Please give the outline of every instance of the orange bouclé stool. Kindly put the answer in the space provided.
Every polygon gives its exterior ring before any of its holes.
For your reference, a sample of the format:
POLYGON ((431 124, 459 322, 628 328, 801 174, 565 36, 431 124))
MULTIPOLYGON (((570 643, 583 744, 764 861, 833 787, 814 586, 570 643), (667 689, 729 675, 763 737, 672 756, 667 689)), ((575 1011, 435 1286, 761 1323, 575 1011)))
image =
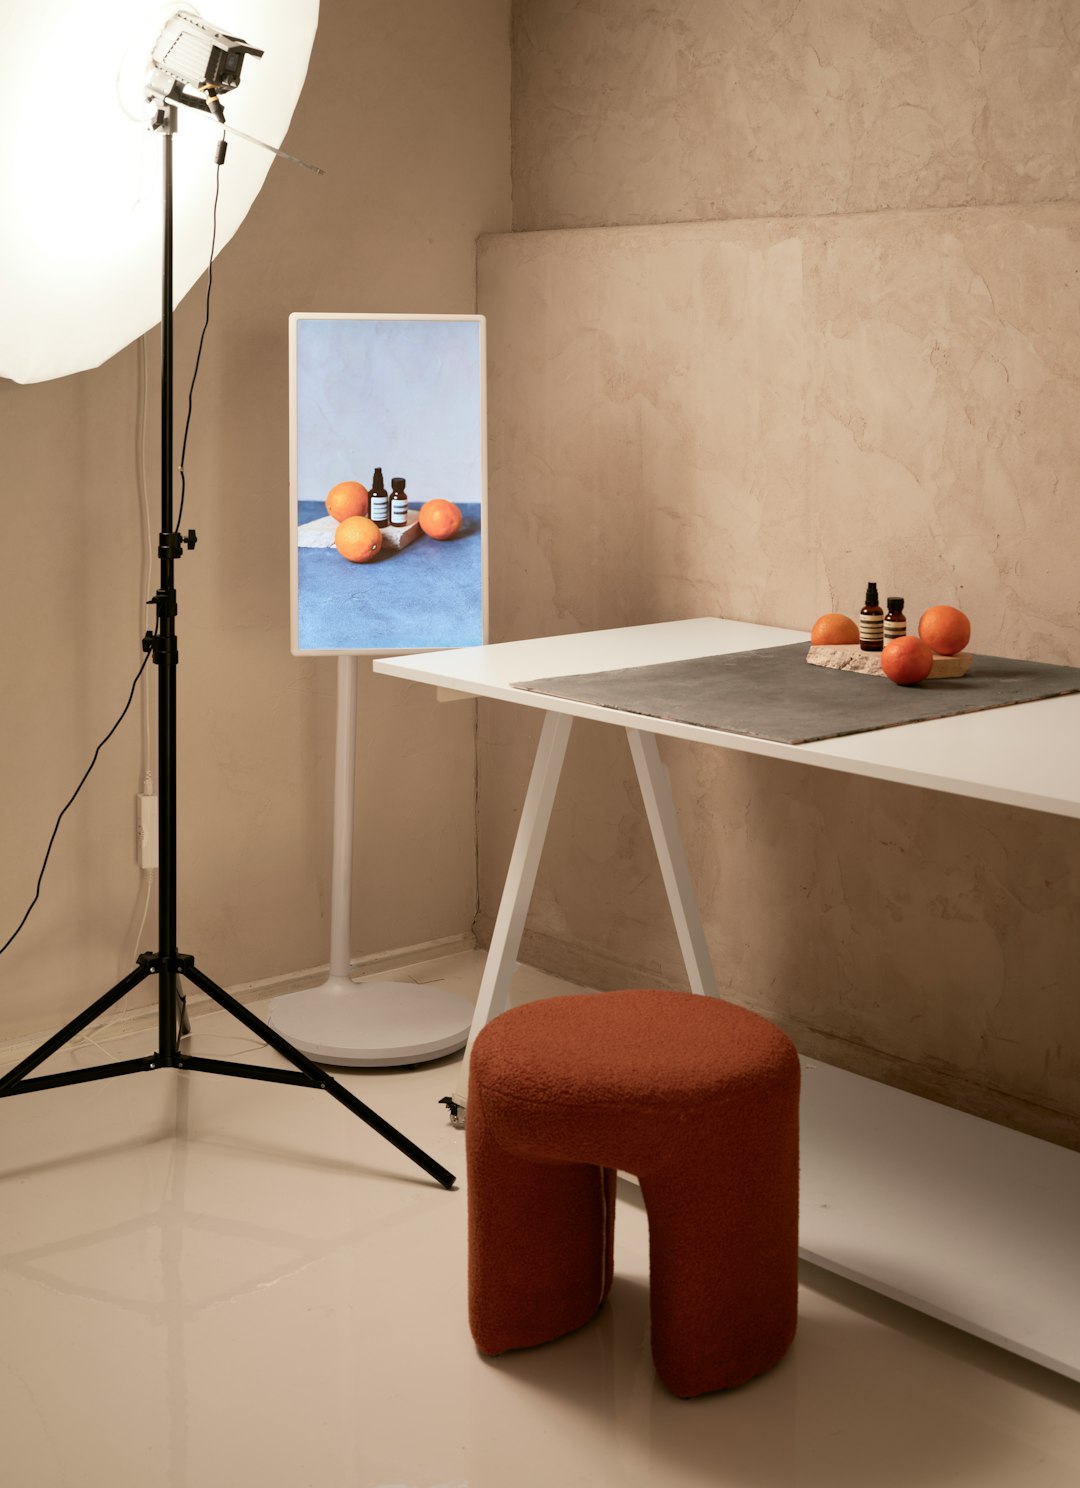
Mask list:
POLYGON ((509 1010, 481 1030, 472 1053, 466 1123, 468 1183, 470 1328, 479 1350, 491 1355, 548 1342, 580 1327, 598 1311, 612 1286, 616 1170, 638 1176, 649 1222, 652 1353, 658 1376, 675 1395, 689 1397, 742 1384, 780 1361, 795 1335, 797 1300, 798 1148, 799 1062, 792 1042, 766 1019, 721 1000, 679 992, 631 990, 547 999, 509 1010))

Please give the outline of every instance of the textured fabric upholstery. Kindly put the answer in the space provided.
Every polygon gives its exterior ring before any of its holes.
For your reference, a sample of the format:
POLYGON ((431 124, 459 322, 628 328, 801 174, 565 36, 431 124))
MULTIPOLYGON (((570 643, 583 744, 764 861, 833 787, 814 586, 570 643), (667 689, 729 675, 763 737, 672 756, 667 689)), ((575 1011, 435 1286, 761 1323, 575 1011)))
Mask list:
POLYGON ((765 1018, 721 1000, 668 991, 631 990, 545 999, 508 1011, 484 1027, 472 1051, 466 1126, 468 1179, 470 1327, 479 1350, 492 1355, 553 1340, 587 1323, 607 1298, 612 1278, 616 1170, 638 1176, 649 1218, 652 1351, 659 1378, 678 1396, 692 1396, 741 1384, 775 1364, 789 1348, 796 1326, 797 1274, 799 1063, 791 1041, 765 1018))

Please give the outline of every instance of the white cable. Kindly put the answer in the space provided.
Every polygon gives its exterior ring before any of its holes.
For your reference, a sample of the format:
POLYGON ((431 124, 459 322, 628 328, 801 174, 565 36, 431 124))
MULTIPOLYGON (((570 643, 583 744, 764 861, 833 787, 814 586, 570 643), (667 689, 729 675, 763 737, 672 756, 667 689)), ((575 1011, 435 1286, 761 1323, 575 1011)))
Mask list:
MULTIPOLYGON (((149 485, 146 465, 148 389, 147 384, 147 338, 145 334, 138 341, 138 359, 140 394, 140 406, 137 433, 136 469, 145 542, 141 597, 144 601, 151 588, 154 552, 149 499, 149 485)), ((142 695, 143 729, 142 794, 154 795, 152 759, 150 686, 145 672, 141 683, 142 695)), ((142 870, 143 908, 132 954, 126 964, 133 964, 139 952, 141 939, 147 920, 155 876, 154 869, 142 870)), ((141 615, 146 616, 145 603, 141 615)))
MULTIPOLYGON (((153 547, 146 464, 146 428, 148 400, 147 377, 147 335, 142 335, 137 344, 140 407, 137 428, 136 470, 145 544, 144 561, 140 599, 144 602, 140 614, 140 623, 146 619, 146 602, 150 590, 153 565, 153 547)), ((151 767, 150 691, 145 673, 142 683, 143 726, 143 792, 152 793, 153 783, 151 767)))
MULTIPOLYGON (((146 462, 148 390, 147 381, 147 336, 143 335, 136 343, 137 363, 137 409, 135 425, 135 473, 144 541, 144 549, 140 580, 140 627, 145 623, 145 600, 150 589, 153 564, 153 546, 146 462)), ((151 705, 148 672, 144 672, 140 682, 143 725, 142 734, 141 789, 144 794, 153 794, 153 776, 151 766, 151 705)), ((100 1048, 98 1040, 125 1020, 124 1006, 130 996, 129 992, 116 1006, 111 1016, 81 1033, 72 1043, 73 1049, 88 1044, 100 1048)), ((148 916, 155 879, 154 869, 143 869, 140 875, 140 890, 143 902, 132 955, 123 964, 124 971, 136 961, 148 916)))

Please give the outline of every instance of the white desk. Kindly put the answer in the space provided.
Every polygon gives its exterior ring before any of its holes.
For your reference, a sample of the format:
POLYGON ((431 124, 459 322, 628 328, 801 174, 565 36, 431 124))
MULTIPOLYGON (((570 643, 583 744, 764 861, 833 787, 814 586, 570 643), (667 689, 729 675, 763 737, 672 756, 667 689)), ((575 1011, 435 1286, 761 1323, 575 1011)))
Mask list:
MULTIPOLYGON (((804 1060, 800 1250, 806 1258, 1080 1380, 1080 1155, 814 1061, 804 1060)), ((469 1055, 478 1030, 505 1006, 573 718, 582 716, 626 730, 692 991, 715 996, 715 980, 656 737, 662 735, 1073 817, 1080 818, 1080 694, 800 745, 772 742, 519 690, 513 683, 808 641, 806 633, 717 619, 700 619, 376 660, 375 671, 460 694, 489 697, 544 711, 544 722, 488 957, 455 1101, 464 1106, 469 1055)))

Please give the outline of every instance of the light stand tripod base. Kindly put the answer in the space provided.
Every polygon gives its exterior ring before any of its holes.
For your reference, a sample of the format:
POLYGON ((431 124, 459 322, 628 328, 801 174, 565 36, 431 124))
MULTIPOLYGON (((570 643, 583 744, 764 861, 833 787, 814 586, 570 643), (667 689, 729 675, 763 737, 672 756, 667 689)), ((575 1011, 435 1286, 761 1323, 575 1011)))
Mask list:
POLYGON ((350 978, 331 975, 322 985, 275 999, 270 1005, 267 1022, 294 1046, 319 1063, 356 1067, 387 1067, 424 1063, 458 1052, 467 1042, 473 1009, 468 1000, 438 984, 420 985, 410 982, 354 982, 350 978))
POLYGON ((176 108, 166 103, 153 123, 163 142, 163 208, 161 464, 160 586, 153 600, 158 622, 142 642, 158 671, 159 847, 158 918, 159 950, 139 955, 136 968, 0 1079, 0 1098, 162 1068, 198 1072, 305 1087, 327 1093, 446 1188, 454 1187, 454 1176, 195 966, 194 958, 177 950, 176 716, 176 671, 177 667, 175 561, 196 543, 194 532, 185 539, 175 530, 172 495, 173 477, 173 138, 176 108), (158 978, 158 1050, 141 1058, 35 1076, 32 1072, 99 1016, 150 975, 158 978), (271 1048, 292 1068, 208 1058, 184 1052, 179 1043, 188 1026, 180 981, 185 978, 271 1048))

